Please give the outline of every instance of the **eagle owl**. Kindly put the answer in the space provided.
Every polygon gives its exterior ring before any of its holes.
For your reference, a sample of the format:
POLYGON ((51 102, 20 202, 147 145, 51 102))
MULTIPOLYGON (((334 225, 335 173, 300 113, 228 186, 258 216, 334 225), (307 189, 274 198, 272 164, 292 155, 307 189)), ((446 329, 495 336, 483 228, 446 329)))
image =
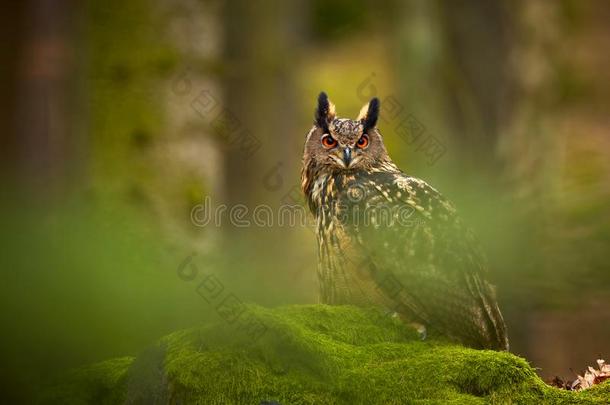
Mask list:
POLYGON ((435 331, 471 347, 508 350, 506 327, 496 301, 494 289, 485 279, 486 261, 471 230, 465 226, 457 215, 454 206, 435 189, 422 180, 404 174, 390 159, 376 125, 380 107, 379 99, 374 98, 364 106, 356 120, 337 118, 334 106, 323 91, 319 96, 313 128, 309 132, 305 140, 301 185, 310 210, 316 218, 319 263, 318 272, 322 302, 330 304, 374 305, 386 308, 407 322, 422 326, 427 331, 435 331))

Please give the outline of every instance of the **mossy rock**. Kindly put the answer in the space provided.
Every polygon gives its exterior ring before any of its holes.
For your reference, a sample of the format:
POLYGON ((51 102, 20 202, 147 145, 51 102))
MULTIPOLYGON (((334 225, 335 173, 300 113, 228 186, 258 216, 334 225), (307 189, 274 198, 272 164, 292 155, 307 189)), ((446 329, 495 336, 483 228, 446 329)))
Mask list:
POLYGON ((469 349, 432 338, 422 342, 413 330, 394 319, 375 310, 341 306, 312 305, 267 309, 249 306, 242 312, 229 307, 219 311, 223 317, 217 324, 175 332, 135 358, 126 358, 108 361, 76 371, 62 384, 47 392, 42 403, 80 404, 84 403, 173 404, 424 404, 609 404, 610 384, 606 383, 584 392, 576 393, 561 390, 545 385, 525 360, 509 353, 469 349))

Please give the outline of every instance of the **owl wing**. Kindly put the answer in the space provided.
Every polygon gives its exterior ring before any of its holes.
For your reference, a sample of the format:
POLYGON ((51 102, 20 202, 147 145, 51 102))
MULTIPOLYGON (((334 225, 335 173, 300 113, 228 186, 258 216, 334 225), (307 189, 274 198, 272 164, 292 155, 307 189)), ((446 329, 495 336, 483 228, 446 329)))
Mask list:
POLYGON ((470 346, 499 349, 508 349, 505 325, 497 305, 493 287, 485 281, 487 264, 473 232, 463 225, 452 204, 433 188, 423 181, 400 173, 371 173, 364 177, 355 179, 352 186, 347 185, 346 198, 352 208, 357 207, 358 217, 347 221, 354 250, 365 253, 367 269, 372 275, 380 289, 396 304, 396 312, 415 321, 424 323, 429 329, 438 329, 470 346), (349 195, 355 190, 361 196, 360 200, 349 195))

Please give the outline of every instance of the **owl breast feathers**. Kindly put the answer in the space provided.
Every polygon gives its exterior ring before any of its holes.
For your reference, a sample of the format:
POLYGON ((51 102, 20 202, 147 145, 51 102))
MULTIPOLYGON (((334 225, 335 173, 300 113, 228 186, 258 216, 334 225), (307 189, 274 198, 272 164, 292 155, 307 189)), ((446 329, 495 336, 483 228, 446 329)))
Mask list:
POLYGON ((336 119, 332 104, 323 92, 319 99, 314 126, 306 138, 301 184, 310 209, 316 217, 319 255, 319 278, 322 303, 334 304, 376 305, 397 313, 404 321, 424 325, 429 332, 437 332, 471 347, 508 350, 508 342, 505 324, 496 302, 494 289, 485 279, 487 264, 472 231, 463 225, 452 204, 424 181, 403 174, 387 155, 381 136, 375 127, 380 103, 375 99, 365 106, 357 120, 336 119))

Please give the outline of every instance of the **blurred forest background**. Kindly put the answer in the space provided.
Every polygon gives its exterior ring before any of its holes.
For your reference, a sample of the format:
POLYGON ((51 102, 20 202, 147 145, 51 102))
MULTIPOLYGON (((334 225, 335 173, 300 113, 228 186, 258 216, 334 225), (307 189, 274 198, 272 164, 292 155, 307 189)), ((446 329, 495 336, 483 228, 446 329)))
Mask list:
POLYGON ((112 357, 134 354, 167 333, 218 317, 215 307, 198 295, 197 286, 204 274, 212 274, 240 300, 269 306, 317 302, 316 255, 313 233, 305 227, 240 228, 193 225, 190 212, 208 196, 215 204, 278 205, 299 200, 298 184, 303 138, 311 126, 316 95, 324 89, 336 104, 340 116, 355 117, 363 104, 374 95, 383 100, 380 127, 392 157, 406 173, 425 179, 452 200, 479 235, 488 254, 501 305, 508 324, 512 351, 526 357, 545 377, 572 376, 600 356, 610 357, 610 82, 608 78, 610 39, 610 6, 606 0, 518 1, 341 0, 249 1, 141 0, 115 1, 32 0, 2 4, 2 105, 0 247, 1 396, 13 403, 30 400, 38 384, 69 368, 112 357), (434 139, 444 152, 433 158, 419 142, 434 139))

